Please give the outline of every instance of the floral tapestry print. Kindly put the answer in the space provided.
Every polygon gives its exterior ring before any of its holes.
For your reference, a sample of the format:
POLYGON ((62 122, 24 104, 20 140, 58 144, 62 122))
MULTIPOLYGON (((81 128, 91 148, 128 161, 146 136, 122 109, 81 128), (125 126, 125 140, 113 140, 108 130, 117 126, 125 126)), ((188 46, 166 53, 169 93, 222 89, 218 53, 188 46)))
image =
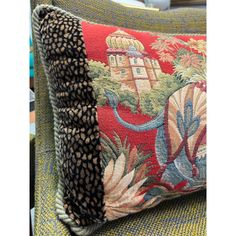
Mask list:
POLYGON ((90 75, 93 80, 94 89, 97 102, 98 119, 102 149, 102 165, 104 172, 103 180, 105 195, 104 199, 105 203, 106 219, 112 220, 155 206, 161 201, 199 190, 205 187, 206 183, 206 42, 205 36, 198 36, 184 35, 174 36, 157 33, 139 32, 132 30, 82 22, 82 26, 90 71, 90 75), (96 39, 92 33, 96 31, 96 39))

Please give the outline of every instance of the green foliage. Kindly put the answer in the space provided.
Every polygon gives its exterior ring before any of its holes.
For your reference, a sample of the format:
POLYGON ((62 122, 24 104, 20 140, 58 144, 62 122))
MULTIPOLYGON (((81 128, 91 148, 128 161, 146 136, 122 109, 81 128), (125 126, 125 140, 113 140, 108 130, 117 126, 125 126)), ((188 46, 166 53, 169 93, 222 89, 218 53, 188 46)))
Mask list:
POLYGON ((183 87, 186 83, 180 80, 172 75, 162 73, 159 77, 159 83, 157 87, 148 92, 142 93, 140 101, 140 107, 143 113, 152 116, 157 115, 164 107, 169 96, 171 95, 177 90, 183 87))
POLYGON ((89 72, 89 76, 93 79, 103 77, 107 77, 109 76, 110 78, 110 74, 109 67, 99 61, 95 61, 91 60, 89 62, 89 67, 90 71, 89 72))
POLYGON ((138 102, 138 98, 134 93, 130 91, 124 90, 125 91, 120 91, 119 94, 119 100, 121 104, 127 107, 129 107, 132 113, 136 113, 137 111, 138 102))
POLYGON ((130 108, 131 112, 135 113, 137 111, 138 99, 135 95, 135 94, 130 91, 126 90, 121 90, 121 85, 120 81, 119 81, 112 79, 110 74, 109 67, 105 65, 105 64, 98 61, 89 60, 89 64, 90 70, 89 74, 92 79, 93 79, 93 83, 95 90, 95 95, 97 100, 97 104, 102 106, 106 104, 107 99, 105 95, 105 90, 110 90, 116 93, 119 99, 119 102, 123 105, 129 108, 130 108))
POLYGON ((105 105, 107 100, 106 96, 105 95, 105 89, 110 90, 116 93, 119 91, 121 86, 119 82, 111 79, 111 77, 105 77, 105 76, 103 77, 95 78, 93 81, 94 88, 95 92, 95 96, 97 100, 98 105, 105 105))
POLYGON ((169 96, 177 90, 185 85, 186 81, 179 79, 177 74, 173 75, 166 74, 164 73, 160 74, 158 79, 159 81, 158 87, 147 92, 143 92, 139 101, 138 97, 133 92, 126 90, 121 90, 121 82, 111 78, 110 74, 109 69, 104 63, 93 61, 89 61, 90 71, 90 75, 93 79, 93 82, 97 104, 102 106, 106 104, 107 100, 105 94, 105 90, 109 90, 114 92, 118 97, 119 103, 130 109, 132 113, 136 113, 139 105, 141 109, 142 113, 152 116, 157 115, 164 107, 169 96))

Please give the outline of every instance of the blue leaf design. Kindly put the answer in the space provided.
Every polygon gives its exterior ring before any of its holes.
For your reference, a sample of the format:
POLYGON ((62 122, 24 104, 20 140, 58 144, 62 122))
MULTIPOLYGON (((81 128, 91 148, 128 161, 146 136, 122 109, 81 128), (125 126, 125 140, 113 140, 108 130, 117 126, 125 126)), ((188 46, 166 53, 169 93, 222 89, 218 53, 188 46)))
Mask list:
POLYGON ((197 158, 195 162, 196 165, 199 170, 199 173, 198 180, 206 180, 206 158, 197 158))
POLYGON ((185 132, 185 128, 183 118, 181 113, 179 112, 181 111, 177 111, 177 112, 176 116, 178 129, 180 133, 182 138, 184 137, 185 132))
POLYGON ((191 180, 192 176, 192 166, 187 157, 186 154, 185 150, 183 149, 179 155, 174 162, 175 166, 178 170, 179 173, 185 178, 189 180, 189 177, 191 180))
POLYGON ((200 119, 197 115, 192 121, 190 126, 188 130, 188 137, 190 137, 196 132, 199 127, 200 123, 200 119))
POLYGON ((153 197, 160 196, 166 193, 165 192, 163 189, 156 187, 151 189, 145 194, 144 198, 146 201, 152 199, 153 197))
POLYGON ((116 108, 118 105, 119 100, 116 94, 110 90, 106 90, 105 88, 105 95, 108 99, 109 103, 112 108, 116 108))
POLYGON ((156 152, 158 153, 157 158, 159 163, 161 164, 165 164, 167 160, 167 150, 166 139, 164 131, 164 127, 163 126, 158 129, 158 135, 157 135, 155 144, 156 146, 156 152))
POLYGON ((165 180, 163 181, 168 182, 174 185, 178 184, 184 180, 185 180, 184 176, 179 172, 174 163, 172 163, 168 165, 165 171, 162 176, 162 180, 165 180))
POLYGON ((193 105, 191 100, 190 99, 186 102, 184 110, 184 123, 185 129, 186 131, 189 127, 192 121, 193 117, 193 105))

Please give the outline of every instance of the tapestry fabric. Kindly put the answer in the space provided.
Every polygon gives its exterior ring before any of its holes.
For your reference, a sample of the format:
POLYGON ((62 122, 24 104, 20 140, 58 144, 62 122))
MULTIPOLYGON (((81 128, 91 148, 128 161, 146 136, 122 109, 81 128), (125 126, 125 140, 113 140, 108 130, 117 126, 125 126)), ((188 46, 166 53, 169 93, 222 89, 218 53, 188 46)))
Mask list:
POLYGON ((60 9, 47 6, 39 6, 34 13, 34 30, 48 79, 51 103, 54 111, 55 139, 59 178, 56 207, 60 219, 71 226, 72 230, 79 235, 83 232, 90 233, 102 223, 122 217, 154 206, 162 201, 205 188, 205 135, 206 127, 205 96, 206 92, 205 71, 206 52, 205 47, 205 36, 168 35, 136 31, 86 22, 60 9))

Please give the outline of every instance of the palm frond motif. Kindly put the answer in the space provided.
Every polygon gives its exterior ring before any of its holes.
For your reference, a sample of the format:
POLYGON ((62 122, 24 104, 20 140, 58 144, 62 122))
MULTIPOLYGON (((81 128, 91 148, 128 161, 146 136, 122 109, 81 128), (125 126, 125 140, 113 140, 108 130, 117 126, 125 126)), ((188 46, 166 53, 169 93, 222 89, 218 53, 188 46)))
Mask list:
POLYGON ((148 158, 150 158, 152 154, 151 152, 147 153, 146 151, 143 151, 143 147, 141 145, 137 147, 135 146, 131 148, 129 143, 127 137, 122 141, 118 134, 114 132, 113 140, 108 137, 104 132, 101 132, 101 136, 102 154, 103 155, 102 160, 103 169, 105 170, 105 169, 112 158, 115 162, 117 160, 119 156, 123 153, 126 159, 125 160, 125 165, 124 174, 125 174, 129 173, 132 169, 136 169, 136 174, 139 173, 139 169, 143 169, 143 176, 147 174, 148 173, 150 168, 149 169, 150 162, 149 164, 148 158))
POLYGON ((103 157, 104 179, 103 178, 105 195, 104 195, 106 216, 108 220, 113 220, 129 214, 138 212, 146 208, 152 207, 158 203, 158 196, 155 196, 145 201, 144 197, 152 180, 152 176, 148 176, 149 168, 148 162, 146 161, 151 155, 151 153, 145 154, 140 147, 135 146, 131 149, 129 144, 127 138, 122 142, 121 138, 115 133, 112 141, 108 136, 102 133, 102 138, 101 140, 103 157))

